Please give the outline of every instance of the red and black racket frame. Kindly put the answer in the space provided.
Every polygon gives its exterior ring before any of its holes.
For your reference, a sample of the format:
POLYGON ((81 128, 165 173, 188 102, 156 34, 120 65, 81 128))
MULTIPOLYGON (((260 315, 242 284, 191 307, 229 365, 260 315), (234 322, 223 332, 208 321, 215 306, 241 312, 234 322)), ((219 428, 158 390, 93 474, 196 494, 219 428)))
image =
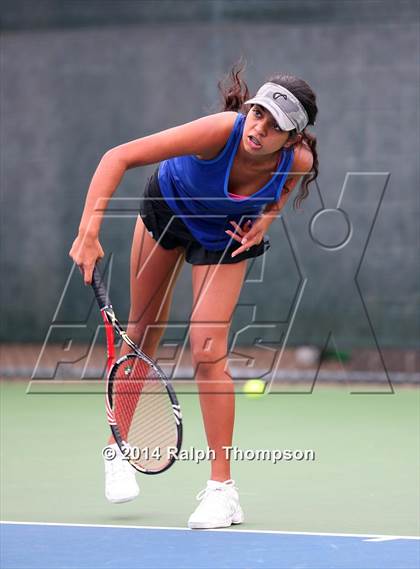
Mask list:
POLYGON ((92 286, 101 314, 105 329, 107 348, 105 403, 107 421, 111 429, 113 436, 122 452, 126 444, 120 434, 113 410, 113 385, 116 369, 123 363, 133 358, 140 358, 152 368, 166 389, 172 407, 177 433, 177 453, 172 453, 168 464, 158 471, 148 471, 137 465, 132 465, 142 473, 153 475, 162 473, 172 466, 182 446, 183 430, 181 409, 173 387, 157 363, 140 350, 136 344, 131 340, 119 322, 115 314, 106 288, 103 282, 101 274, 97 266, 95 266, 92 279, 92 286), (121 339, 129 345, 132 351, 116 360, 115 351, 115 330, 121 339))

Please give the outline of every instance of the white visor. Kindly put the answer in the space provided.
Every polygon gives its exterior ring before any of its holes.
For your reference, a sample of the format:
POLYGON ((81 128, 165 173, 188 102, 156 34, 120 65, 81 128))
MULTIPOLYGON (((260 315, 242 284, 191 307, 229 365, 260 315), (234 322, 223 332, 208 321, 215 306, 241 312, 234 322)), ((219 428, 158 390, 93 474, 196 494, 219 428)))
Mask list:
POLYGON ((282 130, 289 131, 296 129, 297 132, 301 132, 307 125, 309 121, 306 111, 298 99, 287 89, 275 83, 267 82, 258 91, 255 97, 245 102, 245 104, 257 104, 268 110, 272 115, 282 130))

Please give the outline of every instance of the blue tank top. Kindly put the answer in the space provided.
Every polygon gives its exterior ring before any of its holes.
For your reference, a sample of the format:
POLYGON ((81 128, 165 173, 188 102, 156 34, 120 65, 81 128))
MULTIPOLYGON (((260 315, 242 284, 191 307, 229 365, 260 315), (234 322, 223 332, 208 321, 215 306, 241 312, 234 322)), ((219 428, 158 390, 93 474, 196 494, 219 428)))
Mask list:
POLYGON ((265 204, 278 201, 283 187, 293 162, 294 153, 292 148, 283 149, 276 173, 265 186, 250 196, 239 200, 230 197, 228 191, 229 177, 235 155, 242 137, 245 115, 239 113, 237 117, 226 145, 216 158, 209 160, 202 160, 193 155, 187 155, 171 158, 160 163, 158 176, 161 192, 171 210, 180 217, 195 238, 208 250, 224 250, 232 239, 224 232, 232 227, 230 220, 240 223, 248 216, 257 217, 265 204))

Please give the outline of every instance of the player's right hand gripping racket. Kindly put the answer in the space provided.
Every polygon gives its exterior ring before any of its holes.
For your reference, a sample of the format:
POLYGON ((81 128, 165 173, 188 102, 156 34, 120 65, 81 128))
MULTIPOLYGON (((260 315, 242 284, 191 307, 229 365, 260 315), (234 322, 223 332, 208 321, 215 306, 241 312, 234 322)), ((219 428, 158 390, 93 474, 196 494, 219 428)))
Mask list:
POLYGON ((163 472, 173 464, 182 445, 182 418, 180 406, 173 388, 158 365, 138 348, 128 336, 117 320, 99 270, 96 266, 93 273, 92 285, 105 325, 107 344, 107 366, 106 415, 114 437, 123 454, 133 467, 145 474, 155 474, 163 472), (114 331, 130 346, 132 351, 115 361, 114 331))

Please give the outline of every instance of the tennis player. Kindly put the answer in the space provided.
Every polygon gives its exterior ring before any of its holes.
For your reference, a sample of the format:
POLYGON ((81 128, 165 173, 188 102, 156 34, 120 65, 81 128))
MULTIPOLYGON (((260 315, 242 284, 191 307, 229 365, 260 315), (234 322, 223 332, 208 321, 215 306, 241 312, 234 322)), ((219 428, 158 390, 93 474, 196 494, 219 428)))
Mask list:
MULTIPOLYGON (((264 255, 270 245, 266 234, 272 222, 283 208, 298 182, 302 182, 293 204, 297 208, 308 194, 308 186, 318 175, 316 139, 305 127, 314 124, 317 113, 315 93, 306 82, 292 75, 278 74, 269 78, 251 99, 240 66, 234 66, 219 86, 224 102, 224 111, 114 147, 104 154, 91 181, 77 237, 69 254, 83 272, 85 283, 91 283, 93 267, 104 255, 99 239, 103 211, 128 169, 160 163, 147 185, 134 232, 131 256, 131 303, 127 333, 147 353, 154 358, 168 319, 174 286, 184 261, 191 263, 193 296, 189 339, 208 445, 215 455, 206 487, 197 497, 201 502, 188 521, 189 528, 219 528, 243 522, 244 517, 235 483, 231 478, 230 464, 222 447, 231 446, 234 422, 234 388, 227 364, 229 327, 244 279, 248 259, 264 255)), ((117 459, 106 463, 105 485, 107 498, 114 503, 132 500, 139 492, 133 468, 118 455, 117 459)))

